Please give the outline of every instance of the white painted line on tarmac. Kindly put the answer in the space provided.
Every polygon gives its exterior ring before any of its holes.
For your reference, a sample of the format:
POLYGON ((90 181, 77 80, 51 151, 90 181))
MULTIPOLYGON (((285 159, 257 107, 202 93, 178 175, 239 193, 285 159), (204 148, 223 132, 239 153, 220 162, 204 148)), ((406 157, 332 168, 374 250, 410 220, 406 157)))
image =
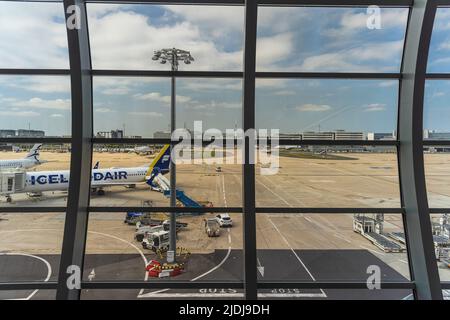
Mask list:
MULTIPOLYGON (((145 266, 149 265, 148 264, 148 261, 144 254, 142 250, 132 243, 130 242, 115 236, 109 234, 98 232, 92 231, 88 231, 88 233, 91 233, 100 235, 112 238, 125 243, 136 249, 141 256, 144 262, 145 266)), ((145 270, 144 281, 147 281, 148 279, 148 272, 146 271, 145 270)), ((138 295, 142 293, 144 289, 141 289, 138 295)))
MULTIPOLYGON (((43 262, 46 266, 48 271, 47 270, 47 275, 45 279, 44 278, 44 282, 48 282, 50 278, 52 273, 52 269, 50 264, 48 261, 41 257, 35 255, 24 253, 12 253, 8 252, 10 253, 0 253, 0 255, 19 256, 24 256, 34 258, 39 260, 43 262)), ((9 300, 30 300, 39 290, 40 289, 36 289, 29 295, 25 298, 11 299, 6 299, 9 300)))
MULTIPOLYGON (((315 277, 312 274, 292 247, 287 240, 282 234, 278 228, 269 217, 268 219, 269 221, 273 226, 280 236, 288 246, 297 259, 301 264, 303 267, 307 272, 313 281, 316 281, 315 277)), ((325 292, 321 289, 320 290, 325 297, 327 297, 326 296, 325 292)))
POLYGON ((346 241, 346 242, 351 244, 352 242, 346 238, 341 235, 340 235, 336 233, 335 232, 334 236, 342 240, 346 241))
POLYGON ((258 180, 255 181, 260 184, 269 191, 276 196, 286 204, 290 207, 292 207, 293 206, 277 193, 270 188, 258 179, 258 180))

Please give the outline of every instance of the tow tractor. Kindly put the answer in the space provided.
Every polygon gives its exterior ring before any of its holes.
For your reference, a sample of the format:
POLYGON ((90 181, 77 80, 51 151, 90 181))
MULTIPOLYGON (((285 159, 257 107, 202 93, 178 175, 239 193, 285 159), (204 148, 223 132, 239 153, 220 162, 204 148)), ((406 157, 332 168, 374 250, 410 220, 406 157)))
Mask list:
POLYGON ((156 253, 158 250, 162 252, 167 251, 169 248, 169 232, 167 231, 161 231, 153 233, 147 235, 147 237, 143 239, 142 243, 142 247, 145 249, 150 249, 156 253))
POLYGON ((208 219, 204 219, 204 225, 205 231, 209 238, 210 237, 215 237, 220 236, 220 224, 218 219, 216 218, 210 218, 208 219))

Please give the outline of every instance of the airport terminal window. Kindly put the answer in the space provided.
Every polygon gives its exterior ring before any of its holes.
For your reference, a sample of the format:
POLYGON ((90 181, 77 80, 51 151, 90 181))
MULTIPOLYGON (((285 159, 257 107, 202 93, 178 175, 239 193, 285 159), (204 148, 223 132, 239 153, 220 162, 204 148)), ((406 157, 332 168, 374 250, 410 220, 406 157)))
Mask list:
MULTIPOLYGON (((31 207, 65 207, 67 202, 69 181, 69 172, 71 156, 71 152, 70 144, 64 143, 53 144, 37 143, 22 143, 20 144, 0 144, 0 169, 1 173, 0 183, 0 187, 2 191, 2 196, 0 200, 0 208, 31 207), (11 187, 11 191, 5 192, 8 183, 11 187)), ((20 134, 29 135, 39 133, 39 131, 33 130, 29 131, 22 130, 20 134)))
POLYGON ((368 22, 368 7, 360 8, 304 7, 258 7, 257 71, 340 72, 399 72, 404 38, 407 23, 408 9, 404 8, 380 8, 381 21, 368 22))
POLYGON ((394 147, 384 146, 279 146, 279 163, 258 165, 256 169, 256 199, 257 207, 358 207, 391 208, 400 207, 400 201, 397 162, 397 155, 394 147), (263 169, 270 166, 276 170, 268 176, 263 169))
MULTIPOLYGON (((71 94, 88 99, 91 93, 69 88, 80 70, 69 70, 63 3, 0 2, 0 100, 1 166, 1 188, 7 191, 0 203, 0 298, 55 299, 55 290, 1 290, 2 283, 24 281, 57 282, 61 254, 72 254, 70 246, 62 248, 64 230, 87 232, 86 250, 74 253, 84 257, 83 283, 116 282, 113 289, 81 289, 81 299, 224 298, 245 298, 244 289, 187 287, 194 282, 245 283, 243 268, 256 268, 259 282, 319 281, 366 284, 368 265, 381 267, 383 282, 395 285, 390 290, 278 288, 258 289, 260 299, 294 298, 301 299, 412 299, 414 251, 406 252, 411 226, 402 224, 409 208, 402 208, 397 151, 404 147, 397 137, 401 62, 409 8, 381 8, 381 21, 367 21, 367 7, 258 7, 255 98, 255 117, 257 129, 280 129, 280 138, 285 141, 265 156, 279 156, 278 161, 268 163, 259 158, 255 164, 256 240, 257 266, 245 265, 243 232, 248 232, 243 220, 244 182, 248 175, 240 163, 177 164, 177 262, 184 262, 184 272, 172 279, 186 282, 187 289, 123 289, 124 282, 167 280, 181 268, 168 271, 152 260, 167 261, 169 202, 168 147, 157 140, 170 139, 170 72, 170 64, 152 60, 153 50, 176 47, 190 51, 195 60, 187 66, 181 61, 176 94, 178 127, 193 132, 195 120, 202 120, 202 129, 239 129, 253 117, 251 105, 244 111, 242 100, 249 97, 240 72, 244 70, 244 5, 232 6, 86 3, 92 68, 93 128, 92 161, 90 169, 91 185, 83 191, 90 193, 87 230, 78 230, 64 214, 68 191, 55 185, 68 184, 69 168, 78 166, 76 157, 71 158, 71 142, 80 146, 83 123, 72 129, 71 94), (30 168, 18 168, 38 137, 43 139, 39 162, 30 168), (33 54, 24 48, 24 42, 36 48, 33 54), (41 186, 37 190, 26 189, 33 184, 41 186), (357 141, 346 145, 341 141, 357 141)), ((439 146, 425 144, 424 152, 428 200, 431 210, 433 241, 441 281, 448 281, 448 223, 442 209, 449 208, 446 176, 448 131, 445 123, 448 80, 427 80, 425 89, 424 140, 441 140, 439 146)), ((446 73, 447 8, 439 8, 435 23, 428 72, 446 73)), ((237 150, 233 147, 212 152, 191 148, 191 155, 201 154, 203 160, 235 158, 237 150)), ((79 58, 75 49, 71 47, 71 58, 79 58)))
POLYGON ((429 140, 450 140, 450 124, 444 120, 450 117, 450 108, 448 104, 450 96, 450 80, 426 80, 424 107, 424 121, 423 125, 424 133, 424 141, 429 140))
MULTIPOLYGON (((161 227, 156 223, 169 220, 168 214, 159 212, 140 215, 136 212, 101 212, 90 213, 84 267, 84 279, 92 281, 158 281, 158 277, 148 272, 147 266, 153 259, 163 262, 167 259, 164 247, 168 245, 168 222, 164 222, 161 227)), ((241 214, 230 214, 233 227, 221 227, 215 218, 217 214, 185 215, 180 214, 177 219, 177 262, 184 263, 185 272, 172 279, 196 282, 209 281, 242 281, 243 277, 242 238, 242 223, 241 214), (208 227, 209 237, 205 230, 205 219, 210 220, 212 224, 208 227)), ((201 293, 202 289, 166 290, 145 289, 129 291, 130 298, 173 298, 179 295, 187 297, 192 294, 192 298, 201 293)), ((96 298, 104 298, 100 291, 96 298)), ((89 299, 88 295, 82 299, 89 299)), ((209 296, 214 298, 214 293, 209 296)))
POLYGON ((428 72, 433 73, 450 73, 450 60, 449 56, 450 50, 450 37, 449 33, 450 27, 449 21, 450 17, 450 8, 438 8, 436 14, 431 43, 430 45, 428 65, 428 72))
POLYGON ((151 77, 147 78, 111 77, 94 77, 93 82, 94 136, 98 138, 153 138, 168 132, 170 121, 170 78, 155 78, 151 77))
MULTIPOLYGON (((372 213, 340 214, 307 214, 257 213, 258 277, 259 281, 296 282, 332 281, 365 282, 367 278, 367 271, 370 266, 379 266, 382 276, 381 282, 406 282, 410 280, 405 234, 401 214, 376 214, 372 213)), ((261 297, 272 298, 280 297, 307 298, 343 299, 332 290, 324 289, 292 289, 288 291, 280 289, 259 290, 261 297)), ((385 296, 386 292, 379 292, 380 298, 401 299, 407 295, 403 289, 389 293, 392 295, 385 296)), ((376 299, 376 295, 364 288, 353 292, 358 294, 359 299, 376 299)))
MULTIPOLYGON (((448 241, 450 231, 448 226, 450 217, 449 218, 449 214, 431 214, 430 216, 432 228, 433 239, 435 251, 435 255, 437 262, 440 279, 441 282, 450 282, 450 271, 448 265, 448 254, 450 247, 448 241)), ((444 297, 446 296, 448 300, 448 292, 444 292, 444 297)))
MULTIPOLYGON (((258 79, 256 83, 256 128, 266 128, 279 129, 281 134, 304 136, 304 139, 335 140, 330 136, 335 131, 337 136, 336 140, 365 140, 370 133, 379 132, 385 132, 385 139, 395 140, 395 134, 397 119, 398 91, 398 80, 363 80, 315 79, 258 79)), ((369 139, 374 139, 372 134, 369 139)))
MULTIPOLYGON (((37 281, 45 282, 58 280, 58 271, 64 229, 65 213, 33 213, 19 212, 17 213, 0 213, 0 258, 2 262, 0 265, 0 282, 14 282, 37 281)), ((0 299, 55 299, 55 290, 13 290, 11 291, 0 291, 0 299)))
POLYGON ((180 64, 180 70, 196 70, 235 71, 242 70, 242 56, 243 22, 244 11, 242 6, 233 6, 153 5, 97 4, 89 3, 88 7, 88 18, 93 67, 95 69, 170 70, 170 65, 164 65, 151 60, 154 51, 172 47, 183 48, 188 47, 195 60, 189 65, 180 64))
POLYGON ((426 180, 429 206, 432 208, 450 208, 450 175, 448 172, 447 167, 450 163, 450 151, 448 146, 424 146, 424 156, 426 180))
POLYGON ((62 68, 68 68, 69 64, 67 42, 64 13, 62 2, 56 3, 39 3, 16 1, 0 1, 0 68, 49 68, 53 69, 62 68))
POLYGON ((71 132, 71 111, 70 76, 28 76, 0 75, 0 129, 2 129, 0 135, 2 138, 19 136, 26 137, 57 137, 70 136, 71 132), (14 134, 11 132, 15 130, 14 134))
MULTIPOLYGON (((199 126, 197 131, 202 132, 209 129, 219 129, 224 135, 226 129, 233 130, 238 128, 242 128, 242 79, 228 79, 210 78, 206 79, 198 78, 181 78, 177 80, 177 103, 176 108, 177 128, 185 128, 194 133, 194 125, 196 120, 199 126)), ((233 133, 229 133, 233 139, 233 133)))
MULTIPOLYGON (((92 164, 92 176, 90 205, 99 207, 103 206, 130 207, 146 207, 150 206, 161 207, 165 207, 169 205, 169 201, 167 197, 163 195, 162 190, 157 190, 161 192, 152 192, 151 187, 146 182, 150 178, 148 171, 154 160, 158 157, 163 145, 151 145, 139 144, 136 138, 136 143, 122 144, 114 143, 114 141, 107 143, 94 145, 92 164)), ((164 176, 164 182, 169 179, 170 173, 164 176)))

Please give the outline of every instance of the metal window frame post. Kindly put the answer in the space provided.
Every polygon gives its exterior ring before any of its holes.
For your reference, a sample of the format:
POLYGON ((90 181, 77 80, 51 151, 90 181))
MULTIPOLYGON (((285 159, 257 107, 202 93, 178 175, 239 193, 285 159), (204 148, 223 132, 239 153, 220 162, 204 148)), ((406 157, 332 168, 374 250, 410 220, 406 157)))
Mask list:
MULTIPOLYGON (((252 141, 245 135, 243 160, 244 159, 242 174, 243 224, 243 235, 244 245, 243 249, 244 263, 244 277, 245 299, 250 300, 257 300, 257 259, 256 236, 255 188, 255 165, 251 161, 250 153, 255 151, 252 141)), ((243 108, 242 119, 244 133, 255 128, 255 86, 257 19, 257 0, 246 0, 245 3, 244 60, 243 81, 243 108)))
POLYGON ((75 14, 79 14, 80 28, 67 29, 70 66, 72 113, 72 135, 70 173, 70 181, 65 222, 56 299, 75 300, 80 299, 81 289, 78 287, 69 289, 67 282, 71 274, 66 272, 69 266, 77 266, 80 271, 80 281, 82 277, 88 222, 88 212, 90 192, 92 153, 92 87, 91 64, 86 9, 84 1, 80 0, 63 0, 66 22, 74 13, 71 9, 76 8, 75 14))
POLYGON ((426 189, 423 149, 423 108, 428 54, 436 9, 436 4, 431 0, 416 0, 410 11, 402 64, 402 77, 400 81, 400 97, 398 129, 399 149, 399 168, 402 198, 405 211, 404 219, 411 273, 412 279, 415 283, 414 295, 416 299, 443 299, 439 281, 439 277, 436 260, 434 254, 434 248, 426 189))

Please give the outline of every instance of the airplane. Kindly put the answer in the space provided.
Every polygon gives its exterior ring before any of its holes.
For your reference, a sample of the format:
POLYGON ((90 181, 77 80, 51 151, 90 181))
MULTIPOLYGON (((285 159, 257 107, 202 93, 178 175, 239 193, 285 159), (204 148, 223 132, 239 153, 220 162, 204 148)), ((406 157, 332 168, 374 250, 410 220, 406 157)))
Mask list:
MULTIPOLYGON (((97 195, 105 195, 104 188, 112 186, 120 186, 133 187, 138 183, 142 183, 146 182, 150 185, 155 176, 159 174, 164 174, 169 172, 170 160, 170 150, 169 145, 165 145, 149 166, 145 166, 124 168, 92 169, 91 180, 91 191, 97 193, 97 195)), ((10 194, 22 193, 37 194, 47 191, 67 191, 69 187, 70 177, 70 170, 61 170, 57 171, 25 172, 24 187, 16 191, 5 193, 0 189, 0 194, 6 196, 9 203, 11 200, 10 194)))
POLYGON ((27 169, 41 164, 47 162, 39 159, 39 153, 40 149, 42 146, 42 144, 35 144, 29 152, 25 157, 21 159, 1 160, 0 161, 0 170, 7 169, 27 169))

